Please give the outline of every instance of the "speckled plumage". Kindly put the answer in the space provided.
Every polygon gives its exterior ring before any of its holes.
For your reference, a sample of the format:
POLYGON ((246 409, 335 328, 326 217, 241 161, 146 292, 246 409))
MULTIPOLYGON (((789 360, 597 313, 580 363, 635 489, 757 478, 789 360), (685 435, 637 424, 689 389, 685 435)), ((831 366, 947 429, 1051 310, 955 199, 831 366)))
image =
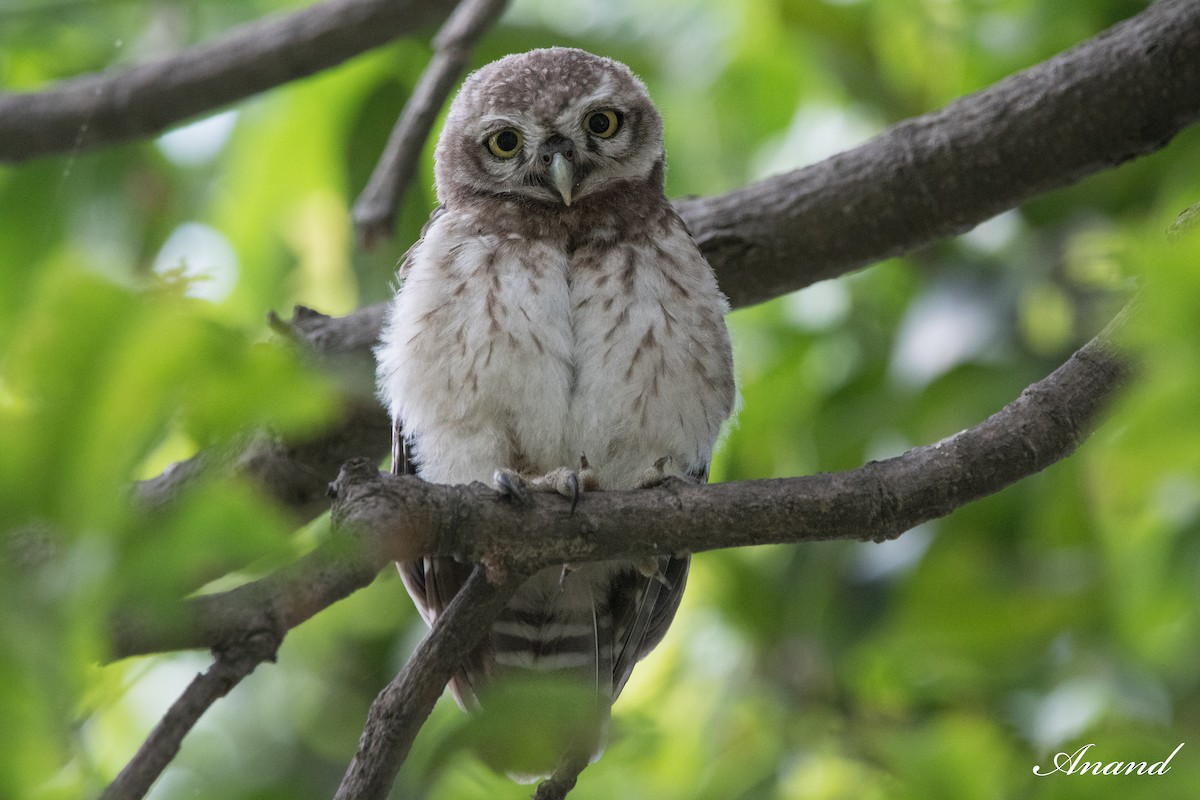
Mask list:
MULTIPOLYGON (((555 48, 506 57, 470 75, 452 105, 435 153, 439 206, 402 267, 403 284, 393 304, 377 353, 381 396, 412 447, 418 475, 442 483, 489 482, 500 467, 531 475, 577 465, 585 452, 602 489, 635 489, 655 462, 667 456, 666 472, 702 481, 721 426, 731 412, 735 396, 729 340, 723 318, 727 308, 710 268, 663 194, 664 160, 661 119, 641 83, 624 65, 577 50, 555 48), (516 155, 501 158, 489 149, 489 138, 502 130, 519 131, 523 141, 516 155), (594 134, 596 110, 610 111, 618 126, 594 134)), ((658 643, 675 613, 686 577, 687 557, 661 557, 654 571, 627 561, 582 565, 562 579, 561 569, 544 570, 522 587, 484 642, 451 683, 458 701, 469 708, 489 681, 505 671, 563 669, 583 674, 607 705, 618 695, 635 663, 658 643)), ((464 581, 468 567, 446 559, 401 564, 407 586, 428 621, 435 619, 464 581)))

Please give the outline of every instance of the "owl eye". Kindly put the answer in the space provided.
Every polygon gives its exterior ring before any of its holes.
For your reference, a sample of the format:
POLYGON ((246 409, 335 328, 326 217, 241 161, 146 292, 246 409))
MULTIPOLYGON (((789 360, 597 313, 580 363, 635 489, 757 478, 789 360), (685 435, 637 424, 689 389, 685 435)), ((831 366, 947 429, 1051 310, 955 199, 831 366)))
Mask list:
POLYGON ((621 123, 621 117, 618 112, 612 109, 599 109, 589 113, 585 118, 584 127, 588 132, 601 138, 610 138, 619 130, 621 123))
POLYGON ((487 140, 487 145, 490 152, 495 156, 502 159, 507 159, 516 155, 523 145, 523 137, 519 130, 512 128, 505 128, 491 135, 487 140))

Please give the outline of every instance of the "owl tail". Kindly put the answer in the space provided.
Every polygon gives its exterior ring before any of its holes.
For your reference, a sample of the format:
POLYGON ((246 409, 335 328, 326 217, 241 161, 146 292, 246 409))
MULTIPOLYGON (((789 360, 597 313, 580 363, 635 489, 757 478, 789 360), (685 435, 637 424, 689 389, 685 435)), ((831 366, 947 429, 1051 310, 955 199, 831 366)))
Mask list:
POLYGON ((496 756, 485 760, 522 783, 544 777, 566 762, 585 765, 599 758, 607 739, 611 703, 613 699, 614 641, 613 619, 607 603, 598 600, 589 566, 565 579, 559 569, 543 570, 522 587, 495 621, 484 648, 489 654, 484 675, 465 671, 452 687, 464 706, 475 709, 488 742, 482 749, 496 756))

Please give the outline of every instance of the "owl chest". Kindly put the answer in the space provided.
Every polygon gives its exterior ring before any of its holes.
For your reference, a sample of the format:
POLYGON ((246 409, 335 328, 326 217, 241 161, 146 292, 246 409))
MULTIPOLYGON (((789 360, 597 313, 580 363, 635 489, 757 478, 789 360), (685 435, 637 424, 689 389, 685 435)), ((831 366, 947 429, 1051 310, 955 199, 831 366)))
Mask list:
MULTIPOLYGON (((616 248, 591 259, 586 253, 573 258, 546 243, 512 243, 455 265, 444 274, 433 278, 437 294, 412 311, 436 332, 424 337, 423 347, 444 357, 441 367, 456 377, 460 390, 501 392, 523 397, 530 390, 549 393, 565 408, 581 389, 594 390, 598 385, 654 382, 654 366, 664 367, 673 352, 687 348, 687 330, 668 312, 655 265, 630 248, 616 248)), ((408 287, 418 296, 427 296, 420 285, 408 287)))
POLYGON ((581 451, 603 466, 602 484, 615 488, 666 455, 683 471, 705 463, 730 399, 710 390, 727 373, 728 351, 715 284, 705 291, 683 290, 684 283, 699 283, 687 269, 707 268, 697 256, 693 264, 661 247, 611 243, 572 252, 558 244, 513 238, 468 239, 466 244, 427 252, 427 260, 415 267, 400 294, 388 338, 394 344, 381 370, 394 377, 393 410, 420 448, 432 453, 431 441, 470 437, 495 449, 499 460, 541 471, 576 462, 581 451))
POLYGON ((426 313, 438 333, 426 339, 425 346, 447 356, 442 366, 462 391, 504 394, 515 399, 535 393, 547 404, 557 405, 564 414, 582 391, 632 385, 635 389, 649 388, 675 352, 686 348, 686 329, 672 330, 663 299, 652 284, 628 272, 615 271, 607 264, 577 263, 550 248, 531 246, 517 257, 497 258, 487 270, 467 269, 441 285, 439 300, 426 313))

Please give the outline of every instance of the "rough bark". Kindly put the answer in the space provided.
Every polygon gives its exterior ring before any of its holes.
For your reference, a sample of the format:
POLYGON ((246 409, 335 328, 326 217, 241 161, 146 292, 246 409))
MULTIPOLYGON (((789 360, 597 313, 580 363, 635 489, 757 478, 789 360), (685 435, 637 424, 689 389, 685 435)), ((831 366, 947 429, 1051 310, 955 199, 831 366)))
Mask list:
POLYGON ((1164 0, 1078 46, 936 111, 901 123, 863 145, 808 167, 716 197, 684 200, 677 204, 735 306, 757 303, 962 232, 1029 199, 1165 146, 1174 135, 1200 118, 1200 4, 1192 0, 1164 0))
POLYGON ((54 153, 72 152, 158 134, 172 125, 284 83, 316 73, 394 39, 431 27, 446 17, 456 4, 450 0, 330 0, 289 15, 265 19, 240 27, 216 42, 196 46, 175 56, 131 67, 121 72, 89 75, 64 81, 42 92, 0 95, 0 162, 17 162, 54 153))

